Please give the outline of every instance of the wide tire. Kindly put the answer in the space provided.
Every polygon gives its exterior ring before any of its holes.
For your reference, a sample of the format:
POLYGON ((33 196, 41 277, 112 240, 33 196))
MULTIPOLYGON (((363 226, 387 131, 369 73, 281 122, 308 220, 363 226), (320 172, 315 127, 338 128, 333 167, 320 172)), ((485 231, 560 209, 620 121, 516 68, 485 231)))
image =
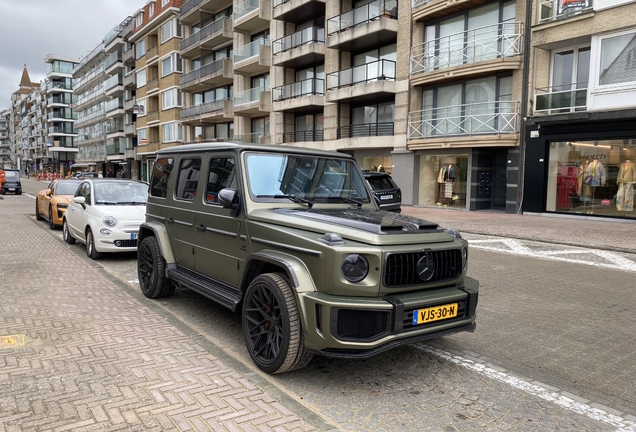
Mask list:
POLYGON ((76 239, 75 238, 71 236, 66 219, 64 219, 63 224, 63 238, 66 243, 71 245, 76 243, 76 239))
POLYGON ((286 280, 280 274, 270 273, 261 275, 255 278, 247 289, 243 304, 243 330, 246 346, 253 361, 262 371, 273 374, 283 373, 302 368, 309 363, 314 354, 305 351, 303 334, 296 301, 291 288, 286 280))
POLYGON ((142 293, 147 297, 153 299, 173 295, 176 287, 174 283, 165 276, 166 263, 161 254, 158 242, 154 236, 144 237, 144 239, 138 247, 137 257, 138 265, 138 279, 142 293))
POLYGON ((91 229, 89 228, 88 227, 86 234, 86 252, 87 256, 93 260, 97 260, 101 257, 101 253, 97 252, 95 248, 95 243, 94 236, 91 229))
POLYGON ((49 207, 48 214, 49 219, 48 221, 49 227, 52 231, 53 230, 57 227, 56 226, 53 221, 52 207, 50 205, 49 207))
POLYGON ((43 219, 39 212, 39 205, 37 200, 36 198, 35 209, 35 214, 36 220, 40 221, 43 220, 43 219))

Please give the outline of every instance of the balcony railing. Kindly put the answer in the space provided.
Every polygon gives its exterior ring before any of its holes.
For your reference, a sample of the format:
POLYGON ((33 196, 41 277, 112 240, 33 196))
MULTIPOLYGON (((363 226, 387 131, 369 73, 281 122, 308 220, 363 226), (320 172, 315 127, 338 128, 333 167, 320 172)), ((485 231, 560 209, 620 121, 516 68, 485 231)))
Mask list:
POLYGON ((248 0, 238 4, 233 10, 234 20, 235 21, 252 12, 259 9, 259 0, 248 0))
POLYGON ((264 87, 258 87, 239 92, 234 95, 234 107, 241 105, 259 101, 260 92, 269 91, 269 89, 264 87))
POLYGON ((47 119, 63 119, 74 120, 78 118, 78 113, 70 112, 64 112, 54 111, 47 114, 47 119))
POLYGON ((565 86, 558 86, 546 88, 539 88, 535 89, 535 113, 550 114, 583 111, 587 111, 587 88, 588 82, 581 83, 569 84, 565 86))
POLYGON ((317 27, 310 27, 276 40, 272 44, 272 51, 274 55, 308 43, 320 43, 324 44, 325 40, 325 29, 317 27))
POLYGON ((60 126, 56 126, 48 128, 48 132, 49 134, 54 133, 64 133, 71 134, 75 133, 72 124, 66 124, 68 125, 60 126))
POLYGON ((196 7, 201 3, 201 0, 186 0, 183 4, 180 9, 180 14, 184 15, 191 10, 196 7))
POLYGON ((261 137, 265 137, 269 136, 269 133, 256 132, 254 133, 239 135, 234 135, 233 140, 239 142, 252 143, 256 144, 260 142, 261 137))
POLYGON ((181 75, 180 79, 180 83, 182 86, 188 83, 196 80, 213 73, 217 72, 223 68, 223 59, 219 59, 211 63, 209 63, 199 68, 187 73, 181 75))
POLYGON ((380 136, 390 136, 394 135, 394 122, 383 122, 381 123, 376 123, 354 124, 339 127, 337 131, 337 139, 361 137, 380 136))
POLYGON ((327 24, 328 35, 342 31, 373 20, 381 16, 387 16, 391 18, 397 19, 397 0, 376 0, 335 17, 328 19, 327 24))
POLYGON ((226 98, 218 100, 191 107, 182 109, 181 112, 181 117, 182 119, 187 117, 218 111, 223 109, 226 98))
POLYGON ((183 50, 192 45, 198 43, 203 39, 222 30, 225 20, 229 18, 226 17, 222 17, 204 27, 199 31, 191 35, 180 42, 180 49, 183 50))
POLYGON ((591 12, 593 12, 593 0, 591 0, 568 2, 561 0, 543 0, 539 2, 539 14, 538 21, 540 24, 556 20, 565 19, 575 16, 591 12))
POLYGON ((301 81, 273 88, 272 93, 273 101, 280 101, 293 98, 311 95, 317 95, 324 96, 324 79, 312 78, 301 81))
POLYGON ((391 60, 379 60, 373 62, 364 64, 340 71, 331 73, 327 75, 327 90, 363 83, 383 80, 394 81, 396 77, 396 62, 391 60))
POLYGON ((105 112, 107 113, 114 110, 119 109, 123 109, 123 103, 122 98, 116 98, 109 101, 105 102, 104 107, 105 112))
POLYGON ((434 108, 409 113, 408 139, 414 139, 433 138, 447 136, 495 134, 514 133, 518 132, 519 101, 496 101, 434 108))
POLYGON ((73 70, 73 67, 69 65, 62 65, 54 63, 51 63, 47 68, 47 72, 46 70, 47 75, 56 72, 54 73, 72 74, 73 70))
POLYGON ((48 105, 55 104, 72 104, 76 102, 77 102, 77 95, 74 95, 69 93, 65 93, 59 96, 54 96, 48 99, 47 102, 48 105))
POLYGON ((286 143, 303 142, 324 141, 324 130, 307 130, 305 131, 301 131, 287 132, 283 134, 283 142, 286 143))
POLYGON ((260 38, 245 45, 233 51, 233 60, 235 64, 239 62, 258 55, 260 45, 270 45, 270 40, 268 39, 260 38))
POLYGON ((116 51, 112 53, 104 60, 104 68, 107 69, 116 63, 122 61, 122 56, 120 52, 116 51))
POLYGON ((507 57, 517 56, 522 53, 523 45, 523 24, 519 22, 512 22, 508 23, 500 23, 469 30, 429 41, 415 46, 411 49, 410 68, 410 74, 424 73, 456 66, 507 57))

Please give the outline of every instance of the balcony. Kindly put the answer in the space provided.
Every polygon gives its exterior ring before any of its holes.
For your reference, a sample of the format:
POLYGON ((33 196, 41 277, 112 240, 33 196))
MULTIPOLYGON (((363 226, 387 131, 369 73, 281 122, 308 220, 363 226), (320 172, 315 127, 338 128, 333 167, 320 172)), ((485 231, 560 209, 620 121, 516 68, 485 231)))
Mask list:
POLYGON ((233 10, 233 19, 234 17, 233 27, 234 31, 238 31, 242 32, 251 33, 268 28, 271 20, 272 10, 271 0, 247 0, 235 6, 233 10))
POLYGON ((181 89, 185 91, 201 91, 220 86, 232 83, 234 77, 232 61, 228 58, 223 58, 207 64, 193 71, 181 75, 180 80, 181 89))
POLYGON ((412 0, 412 17, 414 21, 419 22, 428 21, 445 16, 449 16, 453 14, 485 4, 490 2, 490 0, 412 0))
POLYGON ((544 88, 539 88, 535 89, 535 93, 534 114, 561 114, 587 110, 587 88, 588 82, 581 83, 569 84, 565 86, 559 86, 544 88))
POLYGON ((159 122, 160 112, 159 110, 154 110, 152 111, 148 111, 147 115, 146 116, 146 120, 148 124, 154 122, 159 122))
POLYGON ((397 0, 377 0, 327 20, 327 30, 328 34, 327 43, 328 48, 350 51, 357 51, 377 47, 380 43, 385 44, 397 41, 398 24, 397 17, 397 0))
POLYGON ((150 62, 158 57, 158 45, 156 45, 151 48, 148 49, 145 54, 146 58, 146 62, 150 62))
POLYGON ((123 106, 124 110, 128 112, 133 110, 136 103, 136 97, 133 96, 125 100, 123 106))
POLYGON ((278 20, 290 23, 299 24, 307 22, 312 20, 316 17, 321 17, 325 16, 326 0, 273 0, 273 7, 272 18, 278 20))
POLYGON ((482 73, 518 69, 522 67, 523 33, 523 24, 519 22, 511 22, 492 25, 470 30, 425 42, 412 48, 410 58, 410 73, 413 78, 412 85, 420 85, 434 81, 448 79, 448 69, 453 68, 452 79, 457 79, 464 76, 482 73))
POLYGON ((538 10, 539 10, 538 24, 542 24, 570 18, 589 13, 594 12, 593 4, 593 0, 590 0, 586 2, 571 2, 573 5, 568 6, 566 2, 554 0, 543 0, 539 2, 538 10), (581 3, 587 3, 587 5, 581 5, 581 3))
POLYGON ((104 61, 104 69, 107 74, 109 74, 117 67, 123 67, 122 57, 120 51, 115 51, 107 57, 104 61))
MULTIPOLYGON (((448 137, 465 137, 455 142, 456 146, 472 146, 477 136, 485 136, 492 141, 491 145, 504 144, 505 139, 493 139, 492 135, 513 135, 519 133, 519 117, 520 101, 495 101, 489 102, 440 107, 410 112, 408 120, 408 140, 436 140, 446 142, 448 137)), ((516 136, 511 139, 516 141, 516 136)))
POLYGON ((135 70, 131 70, 124 76, 123 81, 124 88, 133 90, 136 89, 136 75, 135 70))
POLYGON ((337 139, 362 137, 385 136, 390 136, 394 135, 394 122, 383 122, 381 123, 376 123, 354 124, 342 126, 337 129, 337 139))
POLYGON ((63 126, 57 126, 49 127, 48 130, 48 134, 50 135, 65 134, 75 134, 74 129, 72 124, 67 124, 63 126))
POLYGON ((309 107, 313 106, 320 107, 324 107, 325 103, 324 99, 325 83, 323 79, 319 79, 313 78, 273 88, 272 90, 273 104, 273 111, 295 111, 301 109, 305 110, 309 107))
POLYGON ((255 116, 267 114, 271 111, 271 92, 265 88, 258 87, 240 92, 234 94, 234 113, 243 116, 255 116))
POLYGON ((253 74, 269 72, 272 62, 272 58, 270 42, 268 39, 258 39, 233 51, 234 73, 236 74, 253 75, 253 74))
POLYGON ((131 66, 135 64, 135 57, 134 48, 129 48, 129 49, 123 52, 122 60, 124 64, 128 65, 132 65, 131 66))
POLYGON ((283 143, 311 142, 324 140, 324 130, 308 130, 304 131, 287 132, 283 134, 283 143))
POLYGON ((240 135, 235 135, 232 139, 233 141, 240 142, 256 144, 260 143, 261 144, 270 144, 270 137, 269 133, 257 132, 253 133, 246 134, 240 135))
POLYGON ((223 99, 203 104, 182 109, 181 112, 181 120, 183 124, 192 124, 213 123, 224 122, 233 120, 233 104, 231 99, 223 99))
POLYGON ((181 7, 179 19, 182 24, 190 26, 201 21, 202 14, 212 14, 232 6, 232 0, 186 0, 181 7))
POLYGON ((132 122, 134 123, 124 125, 124 132, 127 137, 136 136, 136 122, 132 122))
POLYGON ((159 78, 155 78, 151 79, 148 79, 146 85, 146 94, 150 94, 151 93, 159 90, 159 78))
POLYGON ((180 44, 181 56, 184 58, 196 58, 201 56, 201 49, 210 50, 222 43, 230 41, 233 39, 232 19, 228 17, 222 17, 181 41, 180 44))
POLYGON ((326 102, 346 102, 354 99, 363 100, 366 98, 373 98, 383 93, 395 94, 400 91, 406 91, 408 86, 396 82, 396 62, 389 60, 380 60, 336 72, 327 74, 327 89, 326 102))
POLYGON ((273 55, 272 62, 272 66, 277 66, 291 68, 297 68, 306 67, 320 63, 324 63, 325 49, 325 29, 317 27, 310 27, 276 40, 272 44, 272 51, 273 55))

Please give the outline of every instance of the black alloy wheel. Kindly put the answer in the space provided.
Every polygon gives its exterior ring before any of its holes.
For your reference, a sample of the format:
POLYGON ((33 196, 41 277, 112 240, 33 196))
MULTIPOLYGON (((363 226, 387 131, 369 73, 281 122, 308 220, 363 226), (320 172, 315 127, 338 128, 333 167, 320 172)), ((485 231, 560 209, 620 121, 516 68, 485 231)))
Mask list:
POLYGON ((153 299, 173 295, 176 287, 174 283, 166 277, 165 272, 166 265, 161 253, 158 242, 154 236, 150 236, 144 238, 138 248, 137 258, 138 262, 138 280, 143 294, 148 298, 153 299))
POLYGON ((35 208, 35 212, 36 220, 38 220, 39 221, 45 219, 40 215, 39 210, 39 204, 37 199, 36 198, 35 208))
POLYGON ((49 228, 52 230, 53 230, 57 227, 56 226, 53 221, 53 219, 52 206, 49 206, 48 215, 49 228))
POLYGON ((286 372, 301 368, 308 364, 314 354, 305 351, 301 324, 296 302, 294 295, 287 281, 279 274, 270 273, 261 275, 255 278, 250 285, 245 295, 243 307, 243 331, 246 345, 251 358, 260 369, 267 373, 274 374, 286 372))

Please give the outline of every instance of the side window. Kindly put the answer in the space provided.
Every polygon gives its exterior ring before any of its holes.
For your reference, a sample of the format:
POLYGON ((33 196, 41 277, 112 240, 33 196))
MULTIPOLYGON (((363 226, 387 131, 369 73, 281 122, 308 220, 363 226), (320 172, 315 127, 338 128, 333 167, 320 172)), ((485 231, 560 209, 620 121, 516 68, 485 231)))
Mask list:
POLYGON ((181 162, 179 169, 175 195, 176 199, 192 200, 195 198, 196 194, 201 166, 201 158, 183 158, 181 162))
POLYGON ((91 205, 91 199, 90 184, 86 182, 85 182, 81 184, 76 193, 76 196, 81 196, 85 198, 85 204, 87 205, 91 205))
POLYGON ((219 158, 213 158, 210 163, 210 167, 208 175, 205 202, 208 203, 218 203, 218 192, 224 188, 231 188, 236 189, 235 165, 233 157, 223 157, 219 158))
POLYGON ((174 165, 174 158, 160 158, 155 162, 150 183, 150 195, 155 197, 166 198, 167 194, 168 181, 174 165))

